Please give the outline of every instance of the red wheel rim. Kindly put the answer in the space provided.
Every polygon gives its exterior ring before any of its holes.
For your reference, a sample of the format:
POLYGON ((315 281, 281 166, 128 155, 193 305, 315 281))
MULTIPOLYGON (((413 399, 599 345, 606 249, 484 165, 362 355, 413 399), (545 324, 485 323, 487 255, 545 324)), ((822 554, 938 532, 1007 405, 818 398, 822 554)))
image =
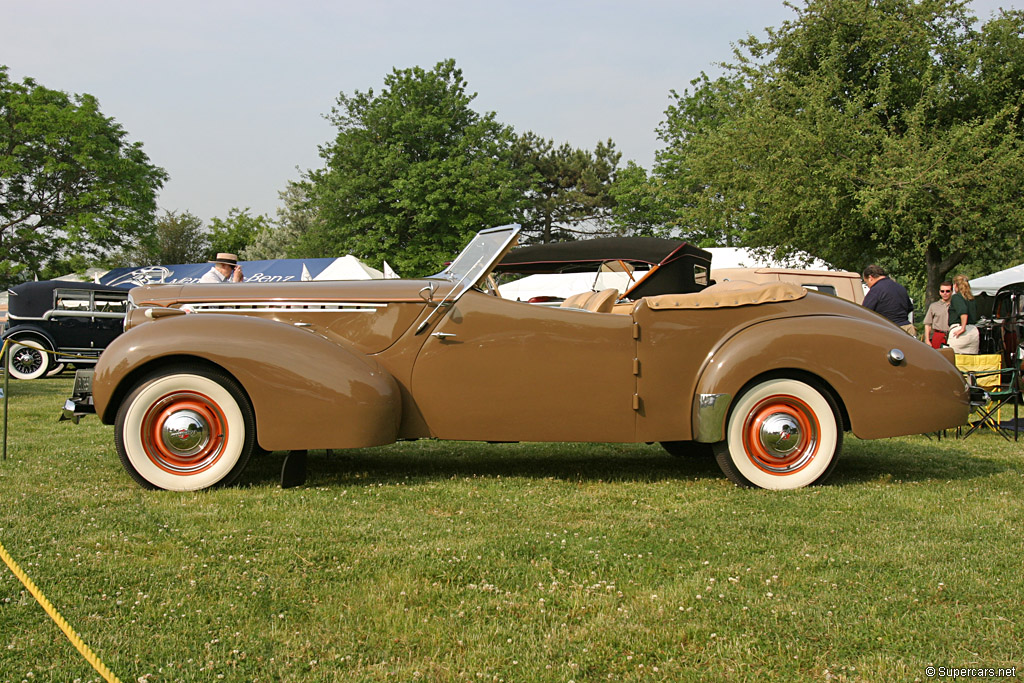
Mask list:
POLYGON ((204 395, 196 392, 180 391, 165 395, 151 405, 143 417, 140 428, 140 435, 145 453, 152 463, 165 472, 176 475, 195 475, 213 466, 223 454, 229 437, 226 418, 216 402, 204 395))
POLYGON ((742 436, 744 451, 752 464, 770 475, 787 475, 800 471, 812 461, 818 450, 821 428, 815 412, 806 402, 792 395, 781 394, 767 397, 758 402, 749 412, 744 423, 742 436))

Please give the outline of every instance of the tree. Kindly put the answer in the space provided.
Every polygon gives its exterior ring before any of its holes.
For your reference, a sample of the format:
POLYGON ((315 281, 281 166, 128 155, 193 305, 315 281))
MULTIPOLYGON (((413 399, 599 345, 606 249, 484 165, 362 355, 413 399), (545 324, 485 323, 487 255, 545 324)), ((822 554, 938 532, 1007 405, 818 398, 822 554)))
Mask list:
POLYGON ((250 208, 243 209, 233 208, 229 210, 227 217, 223 219, 215 218, 211 219, 208 243, 207 259, 215 259, 217 252, 228 252, 238 255, 244 253, 248 246, 256 240, 258 234, 269 229, 271 224, 269 217, 262 215, 253 216, 249 214, 250 208))
POLYGON ((338 130, 334 141, 320 149, 326 167, 307 173, 309 198, 319 220, 301 237, 297 249, 306 256, 333 256, 346 252, 375 262, 386 259, 402 273, 434 273, 459 250, 468 236, 479 229, 510 222, 525 190, 525 176, 511 167, 512 130, 496 121, 494 113, 479 114, 469 107, 476 95, 468 95, 461 70, 449 59, 428 72, 419 67, 394 71, 385 78, 385 87, 378 96, 372 91, 340 95, 329 119, 338 130))
POLYGON ((704 168, 694 163, 691 141, 715 139, 726 125, 733 123, 744 99, 748 94, 742 79, 734 75, 724 76, 712 81, 703 73, 691 83, 695 91, 670 92, 676 102, 666 110, 666 119, 658 129, 658 137, 667 144, 656 155, 656 166, 648 185, 654 207, 663 218, 666 229, 702 246, 737 246, 743 241, 743 232, 750 229, 756 217, 727 202, 720 192, 713 189, 703 176, 704 168))
POLYGON ((667 113, 668 145, 655 172, 665 179, 685 180, 675 187, 678 200, 709 225, 717 221, 740 231, 747 246, 785 246, 806 251, 856 271, 874 260, 926 286, 927 301, 936 298, 938 282, 965 260, 991 258, 1014 244, 1024 215, 1024 154, 1022 150, 1021 110, 1024 81, 1024 12, 1004 12, 977 31, 961 0, 865 0, 807 0, 796 16, 762 40, 751 37, 740 43, 729 71, 729 97, 717 99, 727 107, 712 109, 711 124, 700 128, 682 120, 694 111, 706 91, 683 95, 667 113))
POLYGON ((164 170, 152 165, 139 143, 128 142, 126 132, 116 121, 101 114, 96 98, 86 94, 73 96, 41 86, 28 77, 19 84, 10 80, 7 68, 0 65, 0 286, 27 279, 40 273, 48 261, 68 258, 71 253, 94 258, 137 241, 151 230, 156 207, 156 194, 168 177, 164 170))
POLYGON ((525 234, 542 243, 563 239, 574 239, 579 227, 585 224, 603 224, 609 219, 614 202, 610 190, 621 155, 611 140, 597 144, 593 152, 574 148, 565 143, 556 148, 553 141, 543 139, 530 132, 518 138, 515 147, 515 165, 531 176, 532 182, 527 194, 527 201, 519 216, 525 234))
POLYGON ((209 249, 208 239, 201 219, 186 211, 180 214, 173 211, 166 211, 155 222, 154 239, 149 249, 136 256, 131 262, 138 265, 173 264, 197 263, 206 260, 209 249))
POLYGON ((277 209, 277 219, 258 231, 251 242, 241 253, 245 260, 258 260, 277 259, 293 257, 300 258, 305 255, 300 252, 299 244, 303 236, 310 231, 311 227, 318 219, 316 211, 308 201, 308 187, 302 182, 289 182, 287 188, 279 193, 279 198, 283 201, 283 205, 277 209))

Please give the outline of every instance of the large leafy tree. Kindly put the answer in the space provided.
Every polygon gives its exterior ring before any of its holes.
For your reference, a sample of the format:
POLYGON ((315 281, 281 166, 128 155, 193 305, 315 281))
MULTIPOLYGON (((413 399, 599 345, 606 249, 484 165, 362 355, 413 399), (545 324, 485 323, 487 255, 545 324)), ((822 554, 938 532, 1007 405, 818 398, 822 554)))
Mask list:
POLYGON ((427 70, 418 67, 394 71, 386 77, 384 90, 341 94, 330 118, 338 131, 334 140, 320 149, 326 167, 307 173, 309 199, 318 220, 301 236, 295 253, 307 256, 333 256, 347 252, 372 261, 388 260, 403 274, 435 272, 460 249, 466 237, 479 229, 511 221, 525 189, 525 175, 515 170, 511 161, 513 130, 497 122, 493 113, 479 114, 470 107, 475 95, 467 94, 465 80, 452 59, 427 70))
POLYGON ((530 132, 518 138, 515 148, 515 162, 517 167, 529 174, 532 180, 526 196, 526 202, 519 217, 524 233, 536 241, 545 243, 562 239, 574 239, 578 232, 594 232, 594 227, 603 225, 610 217, 614 201, 610 191, 621 155, 611 140, 598 143, 593 152, 574 148, 567 143, 556 147, 552 140, 546 140, 530 132))
POLYGON ((125 130, 113 119, 103 115, 95 98, 87 94, 71 95, 44 87, 29 78, 17 83, 9 78, 7 67, 0 66, 0 286, 40 275, 48 262, 67 258, 71 254, 98 257, 120 247, 135 244, 152 229, 157 193, 168 177, 163 170, 151 164, 140 143, 129 142, 125 130))
POLYGON ((937 284, 962 262, 999 259, 1018 244, 1024 211, 1024 154, 1022 150, 1022 96, 1024 92, 1024 12, 1003 12, 979 29, 962 0, 807 0, 795 16, 762 40, 751 37, 740 43, 727 78, 678 97, 663 128, 667 145, 654 172, 675 191, 676 203, 697 223, 738 233, 748 246, 786 246, 807 251, 852 270, 877 260, 925 285, 929 301, 937 295, 937 284))
POLYGON ((744 241, 743 232, 755 226, 756 217, 735 202, 726 201, 720 185, 706 180, 707 166, 694 150, 699 148, 710 153, 712 141, 718 138, 726 126, 735 124, 744 98, 749 95, 741 77, 731 75, 712 80, 704 73, 690 83, 694 91, 670 92, 675 102, 666 110, 666 119, 658 129, 658 136, 666 145, 656 153, 655 171, 647 181, 649 211, 663 218, 665 231, 683 236, 695 243, 705 246, 737 246, 744 241))

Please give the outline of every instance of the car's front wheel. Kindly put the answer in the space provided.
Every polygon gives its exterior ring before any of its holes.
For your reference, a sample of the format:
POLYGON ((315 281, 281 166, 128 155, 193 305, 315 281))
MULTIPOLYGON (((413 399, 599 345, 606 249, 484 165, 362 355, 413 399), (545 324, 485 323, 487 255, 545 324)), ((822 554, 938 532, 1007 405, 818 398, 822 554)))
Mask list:
POLYGON ((802 381, 784 378, 767 380, 755 385, 743 393, 732 407, 727 423, 726 440, 714 445, 716 459, 726 476, 737 485, 774 489, 793 489, 823 482, 831 473, 837 463, 843 436, 839 409, 831 396, 802 381))
POLYGON ((42 344, 36 341, 25 339, 20 340, 12 340, 8 348, 10 359, 9 367, 11 376, 17 379, 28 380, 44 377, 51 368, 53 363, 50 355, 42 344))
POLYGON ((131 476, 144 487, 183 491, 230 485, 236 480, 250 459, 255 445, 255 421, 252 408, 246 396, 234 379, 219 370, 203 367, 175 367, 150 375, 139 382, 119 408, 116 421, 115 442, 122 464, 131 476))

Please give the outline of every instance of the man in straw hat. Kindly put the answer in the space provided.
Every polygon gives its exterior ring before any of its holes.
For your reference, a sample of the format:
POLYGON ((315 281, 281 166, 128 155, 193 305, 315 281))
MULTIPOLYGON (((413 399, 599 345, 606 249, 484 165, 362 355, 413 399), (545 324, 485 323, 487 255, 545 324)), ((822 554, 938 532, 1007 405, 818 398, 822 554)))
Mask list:
POLYGON ((209 262, 213 264, 210 270, 201 277, 199 283, 241 282, 243 278, 242 268, 237 264, 237 256, 234 254, 222 252, 217 254, 217 258, 209 262))

